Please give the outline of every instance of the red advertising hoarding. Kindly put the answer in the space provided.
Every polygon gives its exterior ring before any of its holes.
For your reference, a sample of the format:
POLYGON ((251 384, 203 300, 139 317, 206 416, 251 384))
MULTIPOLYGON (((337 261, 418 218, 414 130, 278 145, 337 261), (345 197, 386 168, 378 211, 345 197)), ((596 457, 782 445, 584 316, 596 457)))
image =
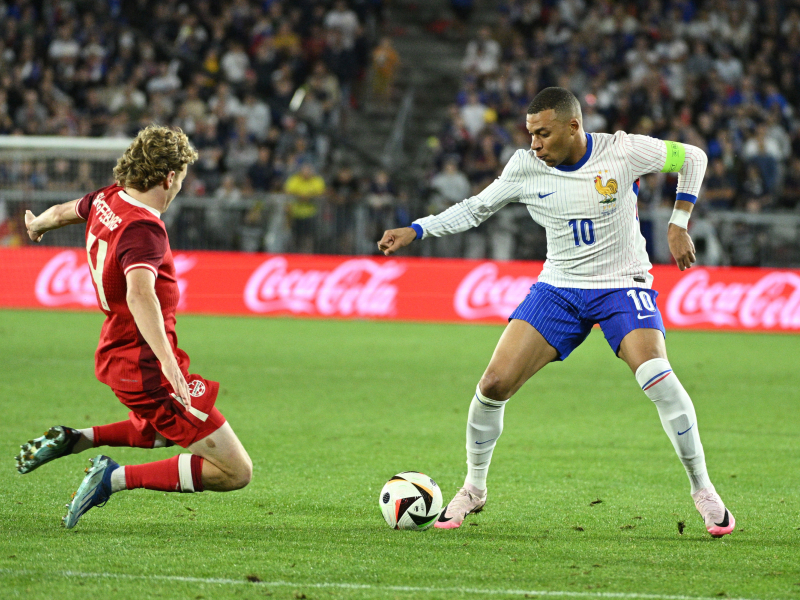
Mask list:
MULTIPOLYGON (((179 311, 186 313, 254 315, 292 315, 334 318, 360 318, 421 321, 502 323, 524 297, 540 271, 542 263, 517 261, 503 262, 441 259, 249 254, 229 252, 176 252, 174 256, 182 295, 179 311)), ((800 270, 696 267, 682 273, 674 266, 655 266, 652 271, 659 294, 658 302, 667 328, 750 330, 800 332, 800 270)), ((0 307, 89 309, 97 306, 85 250, 27 246, 19 249, 0 249, 0 307)))

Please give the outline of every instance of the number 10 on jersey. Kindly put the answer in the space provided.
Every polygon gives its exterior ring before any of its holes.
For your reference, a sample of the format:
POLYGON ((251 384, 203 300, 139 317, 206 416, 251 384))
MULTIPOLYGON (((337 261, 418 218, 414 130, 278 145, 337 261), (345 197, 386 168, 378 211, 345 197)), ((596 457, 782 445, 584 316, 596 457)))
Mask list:
POLYGON ((582 240, 584 245, 588 246, 595 243, 595 236, 593 222, 591 219, 584 219, 579 222, 576 218, 567 222, 572 226, 575 246, 580 246, 582 240))

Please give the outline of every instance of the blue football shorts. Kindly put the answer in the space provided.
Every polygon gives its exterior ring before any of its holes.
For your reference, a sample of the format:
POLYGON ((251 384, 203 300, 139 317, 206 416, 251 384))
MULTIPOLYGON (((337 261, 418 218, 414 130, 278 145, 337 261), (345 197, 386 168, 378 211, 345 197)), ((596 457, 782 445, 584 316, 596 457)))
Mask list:
POLYGON ((595 324, 599 324, 609 345, 616 355, 623 338, 633 330, 643 328, 659 329, 666 336, 661 314, 656 304, 657 292, 651 289, 639 288, 592 289, 560 288, 539 282, 532 286, 527 296, 509 317, 509 321, 516 319, 528 322, 559 352, 558 360, 563 360, 584 341, 595 324))

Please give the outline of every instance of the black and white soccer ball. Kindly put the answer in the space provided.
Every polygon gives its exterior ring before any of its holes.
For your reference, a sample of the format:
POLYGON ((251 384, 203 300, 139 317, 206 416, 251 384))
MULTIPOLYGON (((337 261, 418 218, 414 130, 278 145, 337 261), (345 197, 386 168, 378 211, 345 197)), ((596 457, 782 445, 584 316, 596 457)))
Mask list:
POLYGON ((388 481, 380 492, 379 501, 379 506, 386 522, 391 528, 401 530, 423 530, 429 528, 437 519, 442 509, 442 495, 439 487, 433 479, 426 475, 415 471, 398 473, 388 481))

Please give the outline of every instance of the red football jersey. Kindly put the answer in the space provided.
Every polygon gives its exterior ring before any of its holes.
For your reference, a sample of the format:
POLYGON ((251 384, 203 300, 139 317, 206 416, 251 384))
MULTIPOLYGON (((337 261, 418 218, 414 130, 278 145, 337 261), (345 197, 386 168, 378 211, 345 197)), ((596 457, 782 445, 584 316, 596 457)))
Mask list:
POLYGON ((86 244, 89 266, 99 305, 106 316, 95 357, 95 369, 98 380, 117 390, 132 392, 150 390, 166 383, 155 355, 140 333, 127 304, 126 273, 137 268, 147 268, 156 275, 155 291, 160 303, 167 337, 184 376, 188 374, 189 356, 178 348, 175 330, 175 313, 180 296, 174 263, 165 227, 158 212, 128 195, 123 188, 115 184, 88 194, 82 198, 76 206, 77 215, 86 220, 86 244))

